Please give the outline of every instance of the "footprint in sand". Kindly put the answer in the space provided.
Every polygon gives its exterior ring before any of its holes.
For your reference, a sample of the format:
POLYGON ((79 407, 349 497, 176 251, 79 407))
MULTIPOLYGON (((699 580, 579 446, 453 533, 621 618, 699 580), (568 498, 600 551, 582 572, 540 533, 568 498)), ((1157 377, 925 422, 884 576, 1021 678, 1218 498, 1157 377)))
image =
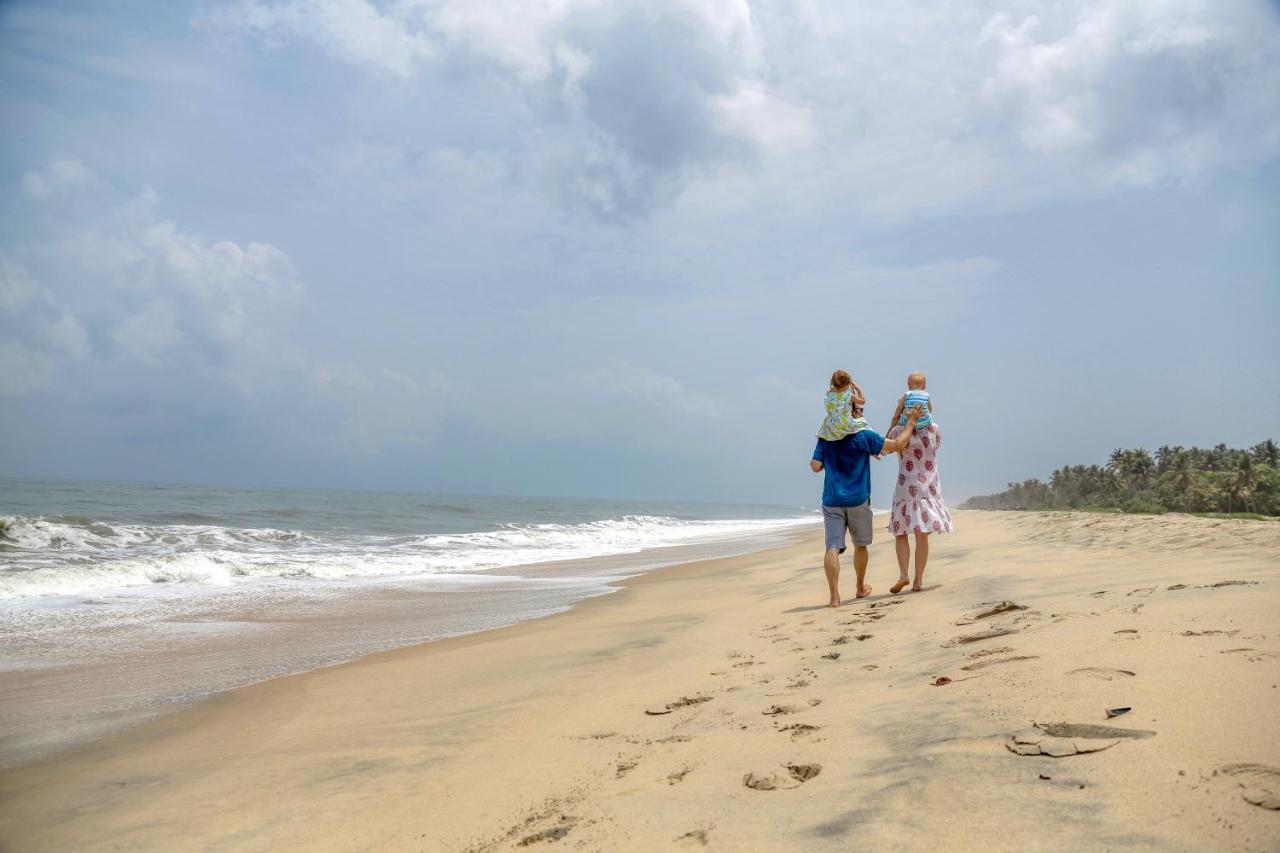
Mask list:
POLYGON ((834 661, 839 659, 841 656, 841 652, 830 652, 825 654, 820 657, 825 660, 830 660, 834 661))
POLYGON ((1118 639, 1128 639, 1130 640, 1139 638, 1139 632, 1135 629, 1123 629, 1112 632, 1118 639))
POLYGON ((647 709, 643 712, 647 715, 656 716, 669 714, 676 710, 681 708, 700 704, 711 701, 714 697, 706 695, 698 695, 693 697, 682 696, 681 698, 673 702, 667 703, 662 709, 647 709))
POLYGON ((1219 654, 1243 655, 1249 662, 1258 662, 1277 657, 1274 653, 1264 651, 1254 648, 1237 648, 1233 649, 1223 650, 1219 654))
POLYGON ((806 736, 817 731, 822 727, 804 723, 794 723, 779 728, 778 731, 783 732, 791 732, 793 739, 806 736))
POLYGON ((977 650, 967 653, 967 657, 972 658, 979 658, 992 655, 1008 653, 1014 651, 1013 647, 1004 646, 996 648, 977 650))
POLYGON ((1068 675, 1083 675, 1104 680, 1111 681, 1118 677, 1133 677, 1137 674, 1132 671, 1120 669, 1089 667, 1071 670, 1067 672, 1068 675))
POLYGON ((747 787, 757 790, 776 790, 794 788, 818 776, 822 768, 821 764, 813 763, 811 764, 788 764, 784 766, 784 770, 765 774, 751 772, 744 775, 743 784, 747 787))
POLYGON ((1269 810, 1280 810, 1280 768, 1260 764, 1242 763, 1225 765, 1219 768, 1219 772, 1234 778, 1243 789, 1241 796, 1248 802, 1269 810))
POLYGON ((1022 661, 1038 659, 1038 656, 1012 656, 1012 657, 982 660, 960 667, 965 671, 973 671, 985 668, 991 666, 1004 664, 1022 661))
POLYGON ((1006 635, 1017 633, 1019 629, 1007 628, 993 628, 978 633, 958 636, 943 645, 943 647, 951 647, 968 644, 1006 635))
POLYGON ((1232 637, 1240 632, 1237 630, 1221 630, 1211 629, 1202 631, 1194 631, 1188 630, 1181 632, 1181 636, 1187 637, 1202 636, 1211 636, 1218 635, 1232 637))
POLYGON ((562 825, 554 827, 548 828, 524 837, 523 839, 517 842, 517 846, 523 847, 542 842, 556 841, 567 836, 571 828, 571 825, 562 825))
POLYGON ((961 625, 969 624, 1003 614, 1027 610, 1027 607, 1008 600, 1004 600, 995 604, 984 606, 980 605, 981 609, 965 615, 954 624, 961 625))
POLYGON ((686 766, 667 775, 666 780, 668 785, 674 785, 679 783, 692 771, 692 767, 686 766))
POLYGON ((709 829, 695 829, 675 839, 675 844, 685 847, 704 847, 708 845, 709 841, 709 829))
POLYGON ((795 713, 797 709, 793 706, 787 705, 779 705, 775 704, 770 706, 765 710, 761 712, 763 715, 774 716, 785 715, 795 713))

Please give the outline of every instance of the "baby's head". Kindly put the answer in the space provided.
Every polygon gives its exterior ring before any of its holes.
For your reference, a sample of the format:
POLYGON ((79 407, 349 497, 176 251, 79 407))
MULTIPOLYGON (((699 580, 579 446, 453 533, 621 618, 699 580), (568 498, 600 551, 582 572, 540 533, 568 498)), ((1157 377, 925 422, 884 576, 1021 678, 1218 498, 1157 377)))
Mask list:
POLYGON ((841 392, 849 388, 852 383, 851 375, 846 371, 841 369, 836 371, 831 375, 830 385, 831 389, 838 392, 841 392))
POLYGON ((926 375, 922 372, 913 372, 908 375, 907 380, 907 385, 909 390, 925 390, 927 384, 926 375))

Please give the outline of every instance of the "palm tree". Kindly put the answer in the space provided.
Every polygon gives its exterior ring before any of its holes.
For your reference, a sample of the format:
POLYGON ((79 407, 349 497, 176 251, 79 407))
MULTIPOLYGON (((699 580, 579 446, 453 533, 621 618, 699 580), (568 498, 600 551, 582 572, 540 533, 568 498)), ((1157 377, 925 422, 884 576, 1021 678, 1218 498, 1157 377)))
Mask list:
POLYGON ((1268 439, 1251 448, 1251 452, 1255 461, 1260 464, 1272 467, 1280 467, 1280 447, 1272 439, 1268 439))

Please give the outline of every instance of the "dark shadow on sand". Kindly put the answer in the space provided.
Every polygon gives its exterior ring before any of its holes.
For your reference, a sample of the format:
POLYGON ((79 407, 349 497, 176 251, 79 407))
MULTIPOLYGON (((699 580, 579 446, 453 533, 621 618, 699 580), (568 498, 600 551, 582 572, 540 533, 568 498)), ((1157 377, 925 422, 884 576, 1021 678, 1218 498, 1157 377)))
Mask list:
MULTIPOLYGON (((889 599, 901 599, 908 598, 913 594, 908 589, 896 594, 886 592, 872 595, 862 598, 843 598, 840 606, 845 607, 862 603, 872 603, 889 599)), ((802 613, 831 609, 826 604, 821 605, 796 607, 781 612, 785 614, 802 613)), ((927 592, 938 589, 942 586, 939 582, 922 588, 920 592, 927 592)))

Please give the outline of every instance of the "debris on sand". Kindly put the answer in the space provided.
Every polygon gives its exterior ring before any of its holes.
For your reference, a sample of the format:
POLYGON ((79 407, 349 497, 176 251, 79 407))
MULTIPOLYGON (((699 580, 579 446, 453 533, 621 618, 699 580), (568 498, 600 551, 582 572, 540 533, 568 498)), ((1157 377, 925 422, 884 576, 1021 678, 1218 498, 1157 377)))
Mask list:
POLYGON ((1013 736, 1006 744, 1006 748, 1013 753, 1024 756, 1041 755, 1052 757, 1061 757, 1105 750, 1119 743, 1119 739, 1111 739, 1107 740, 1066 738, 1048 736, 1037 730, 1013 736))

